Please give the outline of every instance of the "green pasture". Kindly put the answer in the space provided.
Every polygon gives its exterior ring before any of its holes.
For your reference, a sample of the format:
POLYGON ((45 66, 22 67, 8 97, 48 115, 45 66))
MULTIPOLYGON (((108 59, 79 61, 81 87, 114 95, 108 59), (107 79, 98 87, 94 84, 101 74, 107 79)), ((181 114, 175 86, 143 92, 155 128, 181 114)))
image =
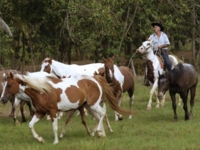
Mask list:
MULTIPOLYGON (((171 105, 171 100, 168 93, 167 94, 165 106, 160 108, 155 108, 156 104, 154 99, 151 110, 146 110, 146 106, 149 98, 150 87, 146 87, 142 85, 143 77, 135 77, 135 96, 133 110, 135 114, 132 120, 128 119, 128 116, 124 116, 122 121, 114 121, 114 112, 108 106, 107 110, 111 125, 115 133, 110 133, 105 123, 104 125, 107 136, 104 138, 98 138, 97 135, 93 137, 88 136, 84 127, 81 123, 80 116, 75 116, 71 119, 69 124, 68 124, 66 133, 62 139, 60 139, 58 145, 53 145, 54 137, 51 122, 44 118, 35 125, 35 128, 38 134, 43 137, 45 141, 44 144, 39 143, 32 135, 28 125, 31 118, 26 107, 26 117, 28 121, 25 123, 21 123, 21 117, 19 111, 19 107, 17 110, 18 119, 20 124, 14 126, 13 120, 8 117, 10 110, 10 103, 6 104, 7 105, 0 104, 0 149, 3 150, 199 150, 200 148, 200 96, 200 84, 198 85, 193 112, 193 118, 188 121, 184 121, 184 112, 181 106, 177 108, 178 122, 174 122, 173 117, 173 111, 171 105)), ((128 109, 129 107, 129 99, 127 94, 125 93, 122 98, 122 107, 128 109)), ((94 119, 90 116, 86 116, 87 123, 90 129, 94 128, 95 123, 94 119)), ((65 121, 66 113, 63 118, 59 122, 59 134, 65 121)))

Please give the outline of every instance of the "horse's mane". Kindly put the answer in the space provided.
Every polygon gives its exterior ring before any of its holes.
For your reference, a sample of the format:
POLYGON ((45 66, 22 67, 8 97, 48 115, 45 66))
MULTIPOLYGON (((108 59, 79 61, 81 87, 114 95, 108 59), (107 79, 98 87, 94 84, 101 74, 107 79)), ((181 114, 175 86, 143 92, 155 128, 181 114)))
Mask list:
POLYGON ((50 92, 51 90, 51 85, 47 82, 50 81, 49 78, 45 77, 39 77, 41 78, 30 76, 32 77, 25 75, 23 75, 17 74, 13 77, 16 78, 26 83, 27 85, 28 86, 33 89, 39 92, 39 93, 50 92))

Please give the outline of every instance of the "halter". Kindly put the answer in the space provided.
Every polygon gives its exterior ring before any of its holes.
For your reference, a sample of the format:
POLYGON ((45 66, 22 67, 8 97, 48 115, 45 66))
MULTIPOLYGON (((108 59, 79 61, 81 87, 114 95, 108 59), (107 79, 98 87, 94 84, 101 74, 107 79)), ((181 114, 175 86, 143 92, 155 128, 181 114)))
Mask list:
POLYGON ((142 45, 145 50, 147 50, 153 45, 148 46, 150 47, 145 48, 145 47, 146 46, 142 45))

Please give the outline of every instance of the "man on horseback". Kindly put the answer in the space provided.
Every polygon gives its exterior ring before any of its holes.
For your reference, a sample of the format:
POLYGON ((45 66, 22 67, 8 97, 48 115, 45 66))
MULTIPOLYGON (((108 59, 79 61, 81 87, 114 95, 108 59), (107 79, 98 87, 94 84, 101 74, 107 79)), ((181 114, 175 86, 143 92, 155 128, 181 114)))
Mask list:
MULTIPOLYGON (((160 23, 154 23, 150 24, 152 25, 154 32, 152 35, 150 35, 149 39, 152 40, 153 40, 153 48, 155 53, 157 53, 159 51, 164 60, 165 65, 168 71, 171 70, 172 65, 169 59, 168 51, 168 47, 170 44, 170 42, 167 35, 163 32, 164 30, 164 28, 162 24, 160 23)), ((145 78, 144 85, 148 86, 149 84, 147 79, 146 76, 147 75, 145 71, 145 78)))

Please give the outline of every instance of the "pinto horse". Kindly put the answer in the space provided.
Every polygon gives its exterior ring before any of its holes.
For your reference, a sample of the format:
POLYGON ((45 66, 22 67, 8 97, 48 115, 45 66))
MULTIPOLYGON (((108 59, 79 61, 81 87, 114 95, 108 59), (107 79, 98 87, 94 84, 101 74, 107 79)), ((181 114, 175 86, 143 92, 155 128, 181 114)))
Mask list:
MULTIPOLYGON (((24 113, 24 106, 26 103, 29 108, 30 114, 32 117, 34 112, 33 110, 31 106, 31 105, 30 101, 23 100, 16 104, 15 102, 15 98, 16 97, 12 96, 10 97, 9 98, 9 99, 12 105, 12 110, 10 114, 10 115, 13 119, 15 124, 19 123, 18 122, 16 115, 16 107, 20 102, 20 109, 22 120, 22 122, 26 122, 26 119, 24 113)), ((0 96, 2 93, 4 85, 5 87, 6 77, 7 79, 5 72, 6 71, 0 71, 0 79, 1 83, 0 88, 0 96)), ((15 70, 8 70, 13 73, 13 74, 20 73, 19 71, 15 70)), ((1 100, 3 99, 0 99, 0 103, 1 101, 4 105, 5 104, 7 103, 1 100)))
MULTIPOLYGON (((145 53, 148 61, 147 66, 147 78, 150 82, 150 86, 151 84, 153 86, 150 92, 150 98, 148 102, 147 109, 151 109, 152 99, 153 94, 155 94, 156 96, 156 100, 157 104, 156 107, 158 108, 160 105, 163 106, 165 101, 165 96, 163 96, 163 101, 162 99, 160 104, 160 102, 158 98, 157 99, 157 93, 156 89, 158 85, 158 76, 159 78, 158 72, 160 72, 160 74, 163 74, 164 70, 164 65, 159 57, 155 54, 154 55, 153 46, 153 42, 151 39, 150 41, 146 41, 142 43, 142 45, 136 50, 140 53, 145 53)), ((179 62, 176 57, 172 56, 174 55, 169 55, 169 58, 172 64, 172 70, 179 62)))
MULTIPOLYGON (((89 76, 93 76, 97 74, 102 75, 103 75, 104 71, 104 64, 102 63, 95 63, 83 65, 79 65, 73 64, 70 65, 59 62, 50 58, 45 58, 42 63, 40 72, 41 71, 44 71, 57 76, 61 78, 63 78, 75 76, 85 75, 89 76)), ((123 86, 124 78, 120 71, 116 65, 114 65, 114 69, 115 71, 114 75, 120 84, 121 88, 123 86)))
POLYGON ((185 120, 188 120, 190 116, 191 114, 192 116, 192 109, 194 104, 194 100, 196 91, 196 87, 198 82, 198 75, 195 69, 192 65, 185 63, 181 63, 177 65, 172 70, 162 75, 159 75, 158 84, 158 97, 160 100, 168 89, 172 100, 172 105, 174 112, 174 120, 177 121, 176 104, 176 99, 175 94, 178 93, 182 99, 183 101, 183 108, 185 112, 185 120), (189 114, 187 106, 187 103, 188 93, 190 90, 190 98, 191 96, 190 103, 190 114, 189 114))
MULTIPOLYGON (((58 137, 57 132, 58 128, 57 123, 57 112, 62 111, 67 111, 78 108, 83 105, 85 105, 91 113, 95 113, 97 117, 98 124, 95 128, 97 131, 99 136, 105 136, 105 132, 103 126, 103 119, 106 114, 105 104, 103 109, 100 104, 103 99, 108 102, 112 109, 120 113, 130 115, 132 112, 121 109, 117 104, 116 98, 114 96, 112 87, 109 86, 105 79, 101 76, 97 75, 93 77, 85 76, 69 77, 71 78, 59 79, 54 77, 48 76, 34 77, 32 76, 22 75, 16 74, 14 79, 11 73, 11 78, 7 78, 7 85, 5 89, 4 94, 5 94, 3 98, 5 101, 8 100, 6 95, 12 94, 16 94, 16 92, 19 89, 23 90, 32 100, 33 105, 36 110, 35 114, 29 124, 33 135, 39 142, 44 142, 44 139, 37 134, 34 129, 34 124, 40 120, 45 114, 49 114, 52 121, 54 134, 54 144, 58 143, 58 137)), ((41 72, 39 73, 43 74, 46 72, 41 72)))
MULTIPOLYGON (((119 107, 121 103, 121 94, 127 91, 130 98, 129 106, 130 104, 130 110, 132 110, 133 101, 134 97, 134 79, 132 71, 127 67, 125 66, 120 66, 119 69, 123 76, 124 76, 124 80, 123 87, 121 88, 119 83, 116 79, 114 75, 114 60, 113 62, 114 57, 110 57, 106 59, 104 57, 103 59, 104 63, 105 73, 104 75, 108 83, 114 88, 114 92, 116 96, 119 101, 118 102, 119 107)), ((122 116, 116 113, 115 114, 115 120, 122 119, 122 116)), ((131 120, 132 116, 132 115, 130 115, 129 117, 131 120)))

